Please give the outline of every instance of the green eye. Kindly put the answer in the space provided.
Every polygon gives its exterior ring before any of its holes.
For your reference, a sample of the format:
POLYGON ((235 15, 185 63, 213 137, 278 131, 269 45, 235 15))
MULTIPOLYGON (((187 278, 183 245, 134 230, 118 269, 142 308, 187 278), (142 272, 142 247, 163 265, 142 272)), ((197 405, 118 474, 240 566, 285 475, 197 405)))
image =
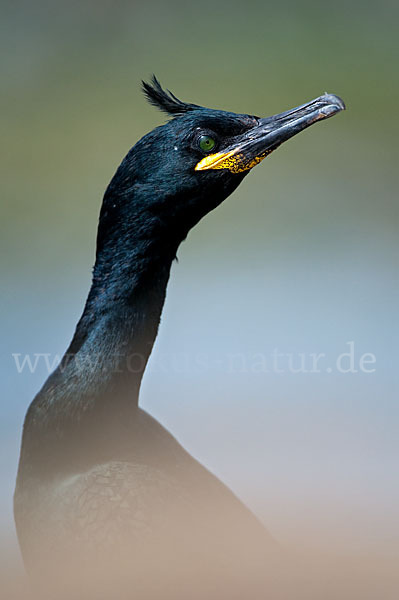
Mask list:
POLYGON ((209 152, 213 150, 216 144, 215 140, 211 137, 207 135, 202 135, 199 139, 199 146, 201 150, 205 152, 209 152))

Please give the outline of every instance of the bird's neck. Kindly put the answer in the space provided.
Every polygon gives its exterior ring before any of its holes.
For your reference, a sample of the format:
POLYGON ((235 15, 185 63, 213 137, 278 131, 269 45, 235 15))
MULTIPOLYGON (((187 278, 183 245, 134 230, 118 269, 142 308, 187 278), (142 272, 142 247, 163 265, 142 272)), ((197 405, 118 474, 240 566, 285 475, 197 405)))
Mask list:
POLYGON ((101 211, 97 239, 97 249, 92 286, 81 318, 72 341, 60 365, 48 379, 30 406, 25 420, 20 465, 20 469, 32 472, 34 477, 50 477, 63 472, 77 472, 91 464, 117 457, 121 458, 138 451, 133 438, 138 438, 138 399, 141 380, 157 334, 172 262, 180 243, 195 224, 232 192, 241 180, 238 176, 228 188, 221 177, 214 197, 205 193, 199 185, 197 190, 186 190, 178 178, 151 182, 126 178, 123 163, 106 191, 101 211))
MULTIPOLYGON (((20 468, 26 465, 40 477, 64 471, 77 471, 97 461, 126 456, 131 451, 141 379, 157 333, 171 266, 180 240, 167 235, 166 229, 139 219, 142 225, 118 232, 116 237, 108 236, 102 239, 102 225, 100 220, 96 261, 93 274, 93 281, 83 314, 78 324, 72 341, 59 367, 49 378, 29 408, 25 423, 20 468)), ((110 224, 105 224, 107 233, 110 224)))
POLYGON ((176 254, 178 243, 146 229, 120 237, 116 240, 109 240, 99 248, 94 268, 92 285, 83 314, 77 326, 74 337, 64 359, 64 364, 73 363, 76 373, 80 369, 87 388, 88 378, 91 386, 90 395, 100 397, 108 393, 128 399, 131 405, 137 405, 141 380, 157 334, 172 262, 176 254))

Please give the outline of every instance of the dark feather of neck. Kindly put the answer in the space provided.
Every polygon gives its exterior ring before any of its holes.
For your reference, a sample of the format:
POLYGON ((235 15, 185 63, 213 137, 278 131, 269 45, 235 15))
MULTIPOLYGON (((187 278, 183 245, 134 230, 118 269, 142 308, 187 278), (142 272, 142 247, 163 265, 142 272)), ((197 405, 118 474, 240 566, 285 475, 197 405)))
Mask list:
POLYGON ((119 237, 117 241, 108 240, 98 253, 93 275, 93 282, 83 314, 77 326, 74 337, 63 361, 66 365, 70 362, 75 362, 75 368, 83 370, 87 385, 88 374, 96 395, 110 392, 124 392, 129 398, 130 404, 137 404, 141 380, 157 334, 172 262, 176 254, 177 244, 167 239, 145 230, 145 232, 136 232, 133 238, 128 235, 119 237))
POLYGON ((106 197, 101 211, 97 242, 97 253, 92 285, 83 314, 78 324, 72 341, 58 369, 50 376, 30 407, 25 422, 21 466, 27 456, 27 463, 47 478, 50 474, 77 470, 99 461, 123 457, 131 446, 141 380, 156 337, 172 262, 183 235, 179 235, 158 217, 154 218, 144 208, 129 212, 125 220, 112 214, 112 199, 106 197))

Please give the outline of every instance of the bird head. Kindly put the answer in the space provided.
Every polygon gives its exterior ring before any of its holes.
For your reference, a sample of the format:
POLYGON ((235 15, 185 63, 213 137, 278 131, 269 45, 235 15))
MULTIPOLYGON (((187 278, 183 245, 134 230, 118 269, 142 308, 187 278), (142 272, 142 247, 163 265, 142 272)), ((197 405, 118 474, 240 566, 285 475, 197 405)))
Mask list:
POLYGON ((174 231, 181 226, 184 235, 203 216, 223 201, 252 169, 285 141, 316 122, 331 117, 345 108, 343 101, 335 95, 325 94, 307 103, 290 110, 266 118, 212 109, 181 101, 168 90, 164 90, 154 75, 150 83, 143 82, 143 91, 149 102, 168 115, 169 120, 146 135, 131 149, 119 168, 108 189, 113 202, 118 195, 129 205, 129 197, 137 209, 138 201, 142 210, 148 210, 174 231))

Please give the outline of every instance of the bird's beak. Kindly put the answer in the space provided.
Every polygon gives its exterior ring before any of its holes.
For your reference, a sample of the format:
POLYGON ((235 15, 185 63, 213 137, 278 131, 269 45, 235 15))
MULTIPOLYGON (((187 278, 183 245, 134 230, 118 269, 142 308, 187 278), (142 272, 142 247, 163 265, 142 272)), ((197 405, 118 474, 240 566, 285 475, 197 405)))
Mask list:
POLYGON ((305 104, 290 110, 267 118, 259 119, 258 124, 244 134, 235 138, 234 142, 222 151, 206 156, 196 165, 195 170, 222 169, 227 169, 231 172, 237 173, 249 170, 260 162, 281 144, 301 131, 318 121, 328 118, 345 109, 345 104, 337 95, 325 94, 305 104))

